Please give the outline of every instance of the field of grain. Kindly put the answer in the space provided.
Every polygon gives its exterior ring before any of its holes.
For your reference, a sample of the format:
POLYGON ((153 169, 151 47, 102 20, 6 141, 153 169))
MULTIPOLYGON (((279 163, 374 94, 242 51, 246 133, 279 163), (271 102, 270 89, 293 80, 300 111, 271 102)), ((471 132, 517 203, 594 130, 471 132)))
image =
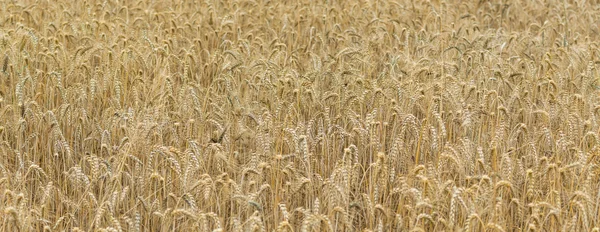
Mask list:
POLYGON ((221 0, 192 1, 150 0, 130 1, 5 0, 0 2, 0 231, 600 231, 600 0, 503 1, 415 0, 338 1, 334 0, 221 0))

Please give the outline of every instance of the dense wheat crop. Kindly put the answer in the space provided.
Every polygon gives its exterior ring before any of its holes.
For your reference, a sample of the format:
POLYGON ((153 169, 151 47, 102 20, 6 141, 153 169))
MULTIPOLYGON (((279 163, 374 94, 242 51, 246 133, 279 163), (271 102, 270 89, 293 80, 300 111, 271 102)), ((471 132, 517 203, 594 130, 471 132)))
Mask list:
POLYGON ((0 231, 600 231, 600 2, 596 0, 501 1, 407 0, 336 1, 332 0, 136 1, 0 0, 0 231))

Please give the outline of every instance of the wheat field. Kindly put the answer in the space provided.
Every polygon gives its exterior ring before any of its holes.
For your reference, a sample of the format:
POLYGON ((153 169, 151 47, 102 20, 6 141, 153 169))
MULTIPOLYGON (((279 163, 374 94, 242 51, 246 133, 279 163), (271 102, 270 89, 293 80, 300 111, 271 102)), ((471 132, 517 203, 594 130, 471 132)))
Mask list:
POLYGON ((600 0, 465 1, 453 0, 373 0, 369 1, 305 0, 184 0, 96 1, 0 0, 0 231, 581 231, 600 231, 600 0))

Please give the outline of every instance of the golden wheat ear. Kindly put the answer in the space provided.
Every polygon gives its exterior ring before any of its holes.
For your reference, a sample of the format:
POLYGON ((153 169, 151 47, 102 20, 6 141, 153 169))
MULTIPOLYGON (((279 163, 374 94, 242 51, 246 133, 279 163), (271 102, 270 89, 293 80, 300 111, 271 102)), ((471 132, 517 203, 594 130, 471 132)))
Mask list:
POLYGON ((2 72, 5 74, 7 74, 8 65, 9 61, 9 57, 8 54, 5 54, 2 65, 2 72))

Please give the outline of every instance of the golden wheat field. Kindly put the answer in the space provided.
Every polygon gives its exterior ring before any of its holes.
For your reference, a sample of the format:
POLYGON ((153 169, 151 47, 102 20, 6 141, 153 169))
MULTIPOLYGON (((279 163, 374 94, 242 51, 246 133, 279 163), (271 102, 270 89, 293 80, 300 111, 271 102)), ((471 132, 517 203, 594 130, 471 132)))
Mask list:
POLYGON ((375 0, 368 1, 306 0, 193 0, 93 1, 0 0, 0 231, 447 231, 600 231, 600 0, 547 0, 543 1, 375 0))

